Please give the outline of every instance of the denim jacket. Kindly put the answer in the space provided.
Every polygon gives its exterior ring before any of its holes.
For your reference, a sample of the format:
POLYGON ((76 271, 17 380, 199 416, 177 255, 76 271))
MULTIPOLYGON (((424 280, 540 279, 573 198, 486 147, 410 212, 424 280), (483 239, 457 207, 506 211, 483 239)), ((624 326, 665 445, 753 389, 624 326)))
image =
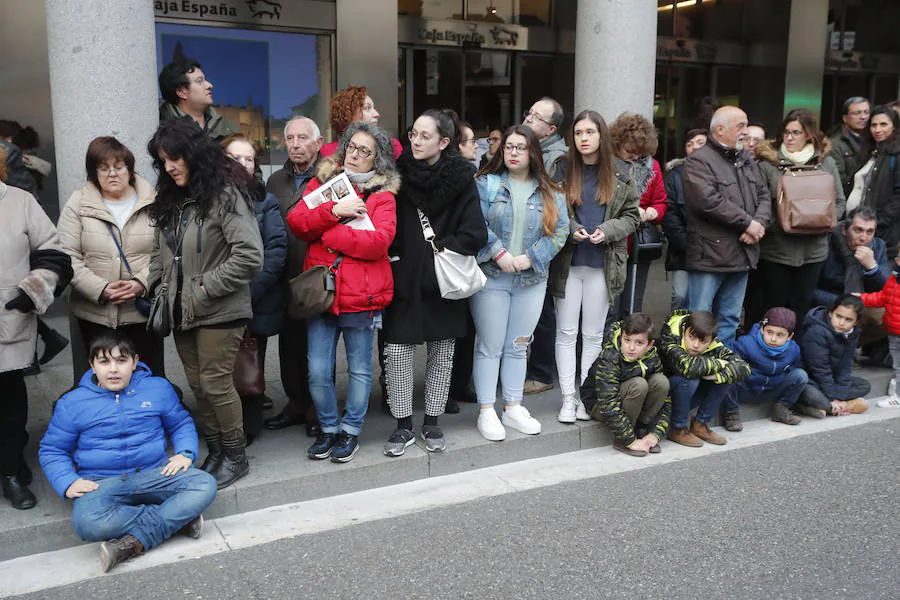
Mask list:
MULTIPOLYGON (((560 192, 555 194, 558 214, 554 236, 545 236, 542 223, 543 209, 543 202, 537 187, 537 182, 533 182, 534 190, 528 199, 523 246, 532 263, 532 267, 521 273, 521 285, 531 285, 547 280, 550 263, 563 246, 569 234, 569 220, 564 194, 560 192)), ((508 172, 501 175, 488 175, 477 178, 476 183, 482 211, 487 226, 488 241, 478 254, 477 259, 486 275, 490 277, 497 277, 503 272, 492 259, 500 250, 508 248, 513 227, 513 214, 508 172)))

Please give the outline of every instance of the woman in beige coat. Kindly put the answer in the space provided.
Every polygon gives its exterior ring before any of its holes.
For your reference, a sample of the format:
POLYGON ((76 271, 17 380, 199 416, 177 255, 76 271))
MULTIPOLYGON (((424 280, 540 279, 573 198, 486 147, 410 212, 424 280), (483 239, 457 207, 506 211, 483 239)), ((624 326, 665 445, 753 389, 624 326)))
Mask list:
MULTIPOLYGON (((112 330, 119 330, 133 341, 139 357, 155 375, 164 376, 163 340, 150 334, 146 330, 147 315, 139 309, 145 309, 150 257, 153 247, 155 231, 150 222, 149 208, 155 199, 155 192, 150 183, 134 174, 135 157, 130 150, 113 137, 97 137, 88 146, 85 160, 87 181, 83 188, 73 193, 61 212, 58 227, 62 248, 71 257, 74 273, 72 284, 71 308, 80 329, 85 352, 80 354, 86 359, 88 349, 93 339, 112 330)), ((76 372, 82 373, 90 367, 84 361, 76 372)))
POLYGON ((27 486, 31 483, 32 474, 21 456, 27 440, 26 426, 28 402, 23 370, 32 363, 37 339, 37 315, 44 313, 72 278, 70 258, 61 251, 56 229, 32 195, 24 190, 6 185, 5 154, 0 150, 0 229, 0 386, 2 402, 0 413, 0 485, 4 496, 16 509, 30 509, 37 503, 27 486))

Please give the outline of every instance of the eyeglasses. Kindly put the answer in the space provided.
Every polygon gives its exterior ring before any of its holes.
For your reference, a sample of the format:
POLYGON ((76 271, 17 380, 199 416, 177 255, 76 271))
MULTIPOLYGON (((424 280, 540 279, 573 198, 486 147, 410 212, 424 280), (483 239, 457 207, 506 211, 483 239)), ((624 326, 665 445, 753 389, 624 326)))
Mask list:
POLYGON ((127 170, 127 166, 124 164, 118 164, 111 167, 105 164, 97 167, 97 171, 100 175, 107 176, 113 172, 118 173, 127 170))
POLYGON ((798 138, 804 135, 804 131, 800 130, 785 130, 782 132, 784 138, 798 138))
POLYGON ((523 115, 523 119, 526 120, 530 118, 534 120, 537 120, 542 122, 549 126, 555 125, 537 113, 532 110, 528 110, 523 115))
POLYGON ((373 151, 366 147, 362 146, 358 146, 352 143, 353 142, 348 142, 346 146, 346 154, 349 155, 355 152, 359 156, 363 158, 369 158, 373 153, 373 151))
POLYGON ((433 136, 423 132, 418 132, 414 130, 410 130, 408 133, 408 138, 411 142, 415 142, 418 138, 424 143, 430 142, 433 138, 433 136))
POLYGON ((476 140, 473 136, 473 138, 461 139, 460 141, 460 145, 466 145, 473 144, 477 141, 476 140))
POLYGON ((510 144, 504 144, 504 151, 510 154, 514 153, 521 154, 525 153, 527 149, 527 146, 523 144, 516 145, 510 144))

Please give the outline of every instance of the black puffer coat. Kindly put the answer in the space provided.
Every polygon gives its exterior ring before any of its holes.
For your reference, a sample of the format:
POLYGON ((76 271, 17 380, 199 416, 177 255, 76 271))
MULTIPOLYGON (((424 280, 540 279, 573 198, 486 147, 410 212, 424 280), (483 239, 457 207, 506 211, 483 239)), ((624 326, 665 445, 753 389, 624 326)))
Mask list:
POLYGON ((875 161, 864 197, 864 204, 870 206, 875 209, 877 216, 877 237, 881 238, 886 244, 890 255, 900 242, 900 156, 900 134, 896 134, 878 146, 874 155, 875 161))
POLYGON ((475 255, 487 243, 487 232, 474 180, 474 169, 470 162, 457 155, 445 155, 434 165, 416 160, 406 150, 396 162, 403 181, 397 197, 397 231, 388 255, 399 258, 392 263, 394 282, 394 300, 384 313, 384 339, 386 343, 409 344, 463 337, 467 330, 467 302, 463 300, 446 300, 441 297, 434 269, 432 247, 425 241, 417 210, 421 209, 429 219, 439 248, 447 248, 464 255, 475 255))

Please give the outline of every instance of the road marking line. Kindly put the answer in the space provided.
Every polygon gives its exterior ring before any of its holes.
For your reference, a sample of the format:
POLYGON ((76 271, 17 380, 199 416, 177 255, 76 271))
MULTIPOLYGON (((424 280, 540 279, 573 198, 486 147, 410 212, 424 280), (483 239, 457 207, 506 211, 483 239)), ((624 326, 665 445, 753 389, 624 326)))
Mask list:
MULTIPOLYGON (((844 428, 880 422, 900 416, 900 411, 876 408, 862 415, 820 420, 804 419, 799 426, 790 426, 765 420, 748 421, 743 432, 729 435, 725 447, 706 444, 701 448, 688 448, 669 443, 663 444, 663 453, 642 458, 627 457, 608 446, 532 459, 331 497, 272 507, 208 521, 202 539, 173 538, 137 559, 118 566, 110 575, 126 573, 255 546, 291 537, 337 529, 366 522, 392 518, 491 497, 646 468, 844 428)), ((103 576, 99 564, 98 544, 89 544, 61 550, 41 553, 0 562, 0 598, 62 586, 103 576)))

